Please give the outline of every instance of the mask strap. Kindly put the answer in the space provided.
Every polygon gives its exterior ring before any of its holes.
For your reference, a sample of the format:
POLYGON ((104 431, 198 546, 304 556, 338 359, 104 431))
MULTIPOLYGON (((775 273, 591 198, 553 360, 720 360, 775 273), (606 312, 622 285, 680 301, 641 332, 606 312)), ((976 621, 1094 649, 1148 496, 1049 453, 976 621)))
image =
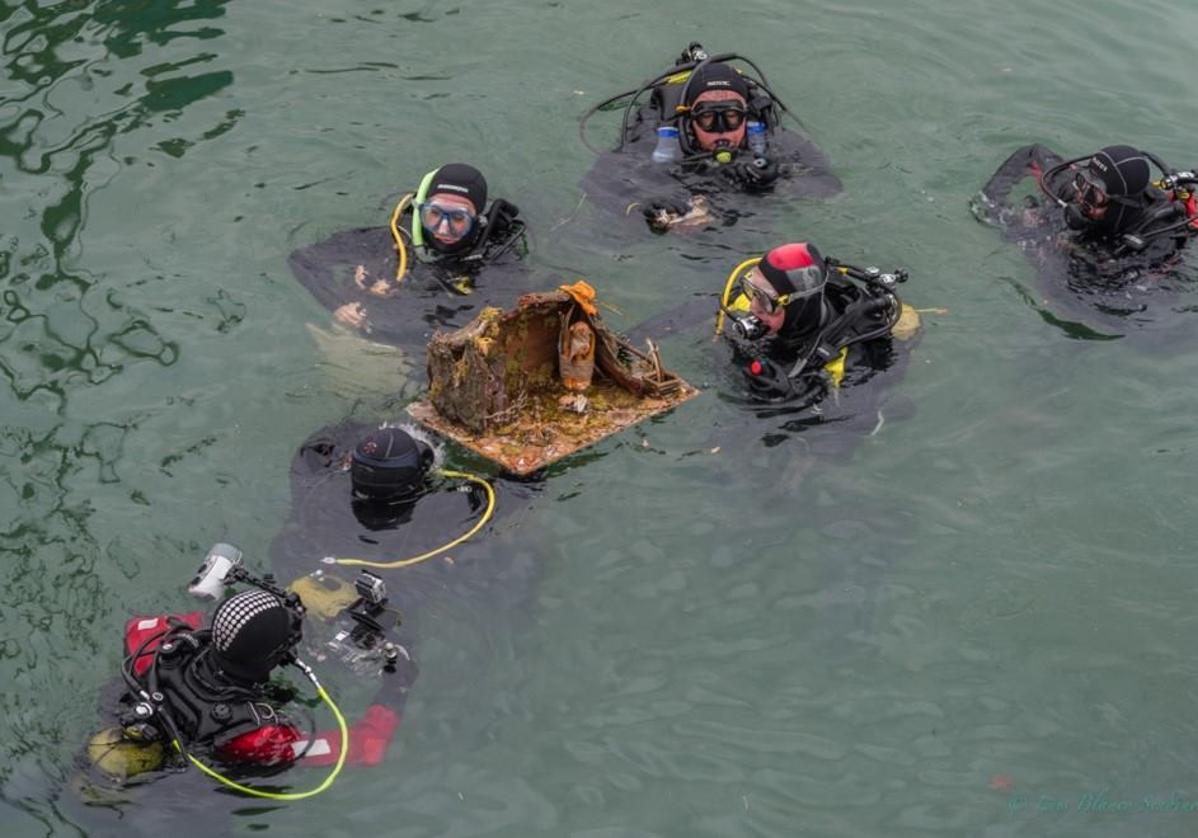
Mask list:
POLYGON ((436 168, 426 173, 421 181, 414 199, 414 208, 411 225, 411 236, 413 243, 416 247, 424 247, 423 225, 420 220, 421 206, 424 202, 431 184, 440 168, 436 168))
POLYGON ((1066 160, 1040 172, 1037 181, 1042 192, 1059 206, 1063 208, 1068 205, 1069 201, 1062 197, 1063 193, 1053 188, 1052 180, 1075 164, 1090 159, 1094 154, 1090 154, 1066 160))

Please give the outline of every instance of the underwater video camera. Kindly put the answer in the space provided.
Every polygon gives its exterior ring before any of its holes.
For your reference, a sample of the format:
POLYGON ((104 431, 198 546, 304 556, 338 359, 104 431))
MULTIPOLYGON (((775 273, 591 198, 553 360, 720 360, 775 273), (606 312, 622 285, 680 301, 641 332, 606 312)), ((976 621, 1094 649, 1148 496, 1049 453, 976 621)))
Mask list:
MULTIPOLYGON (((322 631, 319 626, 309 624, 314 632, 314 642, 308 651, 320 662, 330 658, 338 659, 357 674, 376 674, 381 670, 390 671, 399 657, 398 647, 387 638, 388 631, 402 623, 398 611, 389 607, 385 582, 377 575, 363 570, 353 582, 351 595, 347 592, 346 600, 355 597, 333 619, 330 631, 322 631), (389 612, 395 616, 393 620, 386 619, 389 612)), ((188 593, 203 599, 219 599, 227 587, 239 581, 276 594, 288 607, 300 609, 301 615, 307 614, 302 597, 294 591, 281 591, 270 574, 260 579, 249 573, 243 565, 243 552, 232 544, 218 543, 211 548, 188 586, 188 593)), ((327 579, 323 571, 317 571, 304 579, 310 580, 327 579)))
POLYGON ((319 662, 336 660, 361 677, 372 677, 384 672, 393 671, 402 649, 391 638, 392 632, 402 624, 399 610, 389 605, 385 580, 364 569, 352 583, 320 568, 295 581, 293 587, 311 608, 312 620, 305 638, 307 654, 319 662))
POLYGON ((188 593, 201 599, 219 599, 224 593, 226 588, 238 583, 244 583, 277 596, 284 606, 293 613, 297 623, 305 618, 306 610, 300 597, 294 592, 281 589, 275 582, 273 575, 267 574, 260 578, 252 574, 244 567, 242 550, 233 545, 224 542, 214 544, 207 553, 204 561, 188 585, 188 593))
POLYGON ((353 586, 359 598, 348 608, 348 613, 357 625, 351 635, 355 643, 368 649, 373 647, 382 637, 385 630, 381 622, 381 618, 386 609, 387 600, 385 583, 379 576, 363 570, 355 581, 353 586))

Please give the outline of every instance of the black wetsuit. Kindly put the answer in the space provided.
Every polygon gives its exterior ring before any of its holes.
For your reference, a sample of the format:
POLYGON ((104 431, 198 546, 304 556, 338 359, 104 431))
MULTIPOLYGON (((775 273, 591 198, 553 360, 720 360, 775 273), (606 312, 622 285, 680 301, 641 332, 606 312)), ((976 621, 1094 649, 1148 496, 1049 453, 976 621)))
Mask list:
MULTIPOLYGON (((873 378, 896 381, 903 375, 919 334, 903 340, 886 335, 848 345, 839 382, 815 356, 795 382, 781 380, 810 346, 810 336, 774 337, 752 342, 738 338, 728 321, 724 328, 726 351, 713 354, 718 358, 717 387, 723 400, 739 404, 748 415, 765 420, 782 419, 770 429, 755 428, 738 422, 724 422, 708 441, 725 449, 748 439, 761 439, 770 446, 790 436, 824 426, 836 432, 816 435, 803 433, 807 449, 831 456, 848 456, 862 436, 871 432, 883 421, 906 418, 915 412, 909 401, 891 397, 887 387, 873 378), (754 375, 749 367, 755 359, 763 363, 762 375, 754 375)), ((719 300, 714 296, 700 296, 640 324, 626 335, 635 344, 649 337, 659 341, 674 336, 693 335, 712 324, 719 300)), ((861 299, 863 292, 854 282, 833 274, 824 289, 829 308, 824 324, 831 323, 846 306, 861 299)), ((713 356, 709 334, 694 339, 693 350, 710 363, 713 356)), ((864 321, 871 332, 874 321, 864 321)))
MULTIPOLYGON (((312 694, 298 671, 277 669, 270 683, 242 686, 221 675, 213 659, 211 616, 196 611, 184 614, 131 617, 122 650, 143 688, 153 684, 166 698, 165 703, 189 750, 210 767, 244 782, 246 770, 253 776, 249 785, 257 785, 277 771, 331 765, 339 750, 339 737, 331 748, 313 747, 338 734, 334 728, 317 726, 315 717, 294 700, 312 694), (194 634, 194 640, 181 641, 173 634, 174 653, 163 652, 157 663, 149 663, 165 630, 173 625, 194 634), (133 664, 133 652, 146 650, 133 664), (147 674, 156 668, 156 684, 147 674), (279 674, 293 686, 278 681, 279 674)), ((157 714, 148 721, 154 730, 138 736, 126 731, 125 757, 94 744, 78 760, 81 771, 71 784, 79 796, 69 804, 93 804, 84 819, 90 834, 159 836, 184 822, 191 833, 228 834, 230 810, 245 805, 249 797, 214 794, 218 783, 191 766, 171 750, 168 725, 157 714), (104 769, 115 770, 126 759, 129 778, 107 776, 104 769), (104 755, 103 769, 91 766, 92 758, 104 755), (119 825, 105 822, 118 814, 119 825)), ((370 686, 374 699, 363 714, 342 703, 350 729, 346 766, 375 765, 382 761, 396 730, 414 669, 409 664, 370 686)), ((124 725, 137 722, 132 710, 139 701, 124 680, 113 680, 102 690, 99 704, 101 728, 115 733, 124 725)), ((332 689, 343 702, 342 683, 332 689)), ((317 663, 324 680, 331 671, 317 663)), ((300 771, 291 777, 312 776, 300 771)))
POLYGON ((1075 339, 1104 340, 1140 336, 1159 342, 1162 350, 1193 333, 1192 306, 1183 296, 1191 293, 1193 281, 1181 258, 1187 235, 1145 236, 1146 247, 1137 252, 1123 246, 1121 230, 1139 230, 1140 235, 1184 217, 1185 206, 1152 186, 1143 194, 1140 211, 1126 213, 1114 234, 1099 235, 1066 227, 1063 209, 1034 187, 1041 174, 1061 163, 1061 156, 1041 145, 1027 145, 1011 154, 973 201, 974 216, 1003 230, 1004 238, 1016 243, 1034 265, 1041 284, 1033 291, 1014 286, 1045 322, 1075 339), (1024 195, 1012 201, 1012 194, 1023 185, 1024 195))
POLYGON ((445 257, 430 262, 420 261, 424 256, 408 243, 408 273, 397 287, 394 282, 399 258, 390 228, 374 227, 338 232, 319 243, 293 251, 288 261, 294 276, 331 312, 348 303, 360 303, 366 310, 366 324, 361 331, 371 339, 411 350, 422 350, 437 329, 455 329, 465 325, 486 305, 510 307, 520 294, 533 290, 530 273, 521 262, 522 243, 516 242, 506 248, 507 238, 500 230, 477 254, 476 260, 445 257), (381 279, 388 284, 385 297, 366 290, 381 279))
POLYGON ((1035 179, 1064 160, 1058 154, 1041 145, 1027 145, 1017 150, 998 168, 974 202, 974 213, 980 220, 1000 228, 1009 240, 1017 242, 1041 268, 1050 272, 1064 266, 1074 288, 1083 285, 1099 288, 1133 282, 1149 273, 1169 270, 1189 238, 1186 234, 1154 236, 1151 232, 1185 219, 1185 206, 1153 186, 1137 197, 1138 205, 1134 207, 1112 207, 1111 212, 1121 211, 1118 227, 1113 229, 1073 230, 1066 226, 1062 208, 1041 194, 1027 194, 1018 206, 1012 205, 1011 194, 1019 184, 1028 179, 1035 179), (1144 236, 1145 246, 1141 251, 1132 251, 1122 239, 1125 232, 1144 236))
MULTIPOLYGON (((443 545, 469 530, 485 512, 486 498, 481 486, 457 479, 431 478, 430 490, 413 503, 388 506, 353 500, 347 460, 355 445, 379 424, 351 420, 321 429, 303 442, 291 465, 291 509, 288 520, 271 545, 271 566, 283 584, 322 568, 351 580, 360 569, 322 563, 323 557, 354 558, 385 563, 412 557, 443 545)), ((405 623, 415 618, 424 602, 435 590, 452 586, 456 596, 475 584, 489 589, 492 600, 520 598, 528 592, 531 569, 525 562, 526 557, 497 556, 489 544, 498 523, 509 527, 513 515, 527 508, 537 486, 496 481, 496 504, 492 520, 473 538, 445 554, 414 566, 389 570, 367 568, 386 579, 392 601, 404 614, 405 623), (476 561, 484 568, 461 572, 476 561), (493 585, 498 574, 507 580, 504 585, 493 585)))
MULTIPOLYGON (((662 84, 650 103, 636 108, 619 151, 604 152, 581 181, 584 198, 613 213, 634 218, 641 223, 645 209, 655 204, 672 205, 676 211, 685 211, 694 195, 705 198, 713 226, 733 225, 739 217, 760 211, 760 197, 772 194, 789 198, 820 198, 840 193, 842 184, 832 172, 828 157, 803 131, 770 124, 763 158, 778 176, 763 184, 743 175, 756 156, 747 149, 747 137, 731 163, 718 164, 711 158, 675 163, 655 163, 651 156, 657 141, 656 129, 662 119, 662 109, 671 110, 671 86, 662 84)), ((672 94, 677 96, 680 86, 675 85, 672 94)))
MULTIPOLYGON (((378 424, 347 421, 317 431, 299 448, 291 467, 292 515, 271 545, 271 570, 282 587, 320 568, 352 581, 359 568, 322 564, 324 555, 382 561, 404 558, 439 546, 466 531, 481 515, 486 501, 481 487, 451 480, 433 481, 429 492, 414 503, 378 510, 353 508, 349 472, 342 467, 358 441, 378 424)), ((491 537, 515 522, 537 486, 500 483, 496 487, 497 503, 492 522, 471 540, 428 563, 392 571, 371 569, 387 580, 389 604, 403 613, 403 626, 384 633, 414 654, 413 625, 423 607, 454 613, 454 606, 445 602, 446 594, 462 601, 459 613, 478 614, 488 630, 495 624, 492 606, 510 614, 526 614, 536 564, 530 553, 495 546, 491 537)), ((319 649, 348 618, 325 622, 309 607, 299 654, 327 682, 333 680, 332 690, 350 725, 348 765, 375 765, 388 758, 388 747, 398 727, 408 688, 415 678, 415 668, 401 662, 394 672, 346 680, 334 652, 323 660, 319 649)), ((180 819, 213 835, 228 832, 228 810, 213 803, 216 783, 193 769, 170 783, 154 784, 154 798, 148 801, 134 789, 113 789, 108 782, 80 781, 86 792, 113 808, 126 799, 130 804, 121 821, 121 835, 157 835, 180 819)), ((336 745, 320 750, 321 739, 336 736, 322 725, 305 752, 303 763, 326 767, 338 755, 336 745)), ((103 724, 110 725, 122 707, 127 686, 113 682, 101 697, 103 724)), ((233 806, 244 807, 250 800, 236 795, 228 798, 233 806)), ((480 660, 477 671, 484 672, 490 663, 480 660)), ((187 615, 198 626, 203 615, 187 615)), ((320 774, 296 774, 312 781, 320 774)), ((292 673, 290 679, 301 685, 303 680, 292 673)), ((463 724, 486 724, 481 718, 463 724)), ((155 775, 139 776, 139 784, 155 775)), ((488 633, 486 643, 497 643, 488 633)))
POLYGON ((736 166, 752 157, 747 150, 741 148, 732 164, 718 165, 713 162, 680 163, 656 163, 651 159, 655 141, 651 131, 628 143, 621 152, 610 151, 603 153, 581 182, 587 199, 608 210, 624 214, 634 202, 639 220, 641 207, 659 198, 667 198, 684 207, 692 195, 704 195, 712 211, 714 224, 733 222, 736 209, 748 206, 744 193, 774 193, 794 198, 825 197, 837 194, 841 188, 840 182, 831 172, 828 157, 808 137, 793 130, 777 129, 769 139, 765 157, 781 167, 778 179, 766 189, 758 190, 738 177, 736 166))
POLYGON ((745 373, 748 397, 753 401, 776 403, 784 402, 795 408, 816 406, 830 393, 859 385, 894 366, 899 355, 887 328, 889 307, 871 306, 871 299, 858 284, 834 273, 828 280, 824 290, 825 314, 821 326, 794 333, 784 331, 753 342, 739 337, 731 330, 726 331, 735 366, 745 373), (826 334, 850 308, 862 313, 843 323, 836 337, 826 334), (832 357, 821 356, 815 346, 821 335, 833 353, 832 357))

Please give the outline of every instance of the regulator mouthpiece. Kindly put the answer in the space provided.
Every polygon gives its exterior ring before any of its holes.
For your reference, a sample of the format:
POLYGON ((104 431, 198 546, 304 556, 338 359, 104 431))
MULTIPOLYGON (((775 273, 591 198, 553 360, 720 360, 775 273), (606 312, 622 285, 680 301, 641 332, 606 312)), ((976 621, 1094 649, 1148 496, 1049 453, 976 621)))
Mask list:
POLYGON ((733 330, 739 337, 751 342, 755 342, 763 338, 768 332, 768 327, 757 317, 753 315, 742 315, 731 318, 733 330))
POLYGON ((1087 229, 1093 223, 1090 219, 1086 217, 1081 208, 1075 204, 1071 203, 1066 206, 1064 213, 1064 219, 1067 226, 1070 230, 1078 231, 1087 229))

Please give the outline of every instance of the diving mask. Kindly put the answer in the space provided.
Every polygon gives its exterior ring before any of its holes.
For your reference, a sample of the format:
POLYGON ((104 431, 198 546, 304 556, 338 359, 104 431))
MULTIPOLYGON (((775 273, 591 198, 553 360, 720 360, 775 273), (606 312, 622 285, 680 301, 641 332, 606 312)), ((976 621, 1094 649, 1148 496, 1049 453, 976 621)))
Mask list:
POLYGON ((438 203, 433 199, 420 205, 418 210, 421 224, 431 233, 445 235, 440 229, 445 226, 448 236, 458 239, 464 238, 472 231, 477 219, 477 215, 464 207, 450 206, 438 203))
POLYGON ((740 279, 740 290, 751 302, 755 302, 769 315, 794 302, 821 294, 826 281, 823 269, 818 264, 805 267, 792 269, 786 272, 796 286, 806 290, 779 295, 763 287, 752 280, 753 276, 760 276, 760 272, 752 271, 740 279))
POLYGON ((785 305, 781 297, 750 280, 749 275, 740 277, 739 284, 739 290, 751 304, 755 303, 767 313, 773 314, 780 306, 785 305))
POLYGON ((692 110, 691 119, 696 127, 708 133, 726 133, 739 130, 745 122, 747 112, 744 106, 737 102, 722 103, 701 102, 692 110))
POLYGON ((1079 171, 1074 175, 1072 183, 1075 201, 1085 215, 1098 219, 1105 211, 1110 202, 1110 198, 1107 194, 1103 185, 1096 182, 1087 176, 1085 172, 1079 171))

